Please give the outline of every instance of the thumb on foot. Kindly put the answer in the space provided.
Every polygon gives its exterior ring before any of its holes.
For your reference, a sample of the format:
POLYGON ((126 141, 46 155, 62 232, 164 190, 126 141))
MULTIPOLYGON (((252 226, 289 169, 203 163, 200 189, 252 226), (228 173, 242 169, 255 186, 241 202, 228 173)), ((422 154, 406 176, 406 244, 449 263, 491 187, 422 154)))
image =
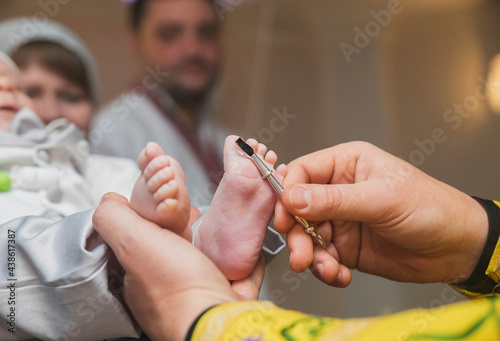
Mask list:
POLYGON ((380 195, 368 182, 363 183, 332 185, 306 184, 297 184, 287 186, 283 192, 282 199, 283 204, 288 211, 297 216, 314 221, 337 220, 369 222, 380 209, 381 203, 378 199, 380 195))

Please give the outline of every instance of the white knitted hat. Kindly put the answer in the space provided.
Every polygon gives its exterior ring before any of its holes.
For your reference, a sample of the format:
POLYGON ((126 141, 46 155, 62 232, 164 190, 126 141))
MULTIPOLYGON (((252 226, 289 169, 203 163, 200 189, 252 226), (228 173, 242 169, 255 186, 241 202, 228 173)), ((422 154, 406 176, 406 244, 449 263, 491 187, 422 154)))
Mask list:
POLYGON ((19 70, 15 63, 14 63, 10 57, 1 51, 0 52, 0 61, 4 62, 14 74, 18 75, 19 74, 19 70))
POLYGON ((47 41, 59 44, 75 54, 83 62, 90 84, 91 98, 96 104, 98 97, 98 74, 96 64, 91 54, 83 41, 73 32, 67 28, 51 20, 40 20, 34 17, 21 17, 0 22, 0 51, 10 55, 19 47, 31 42, 38 41, 47 41))

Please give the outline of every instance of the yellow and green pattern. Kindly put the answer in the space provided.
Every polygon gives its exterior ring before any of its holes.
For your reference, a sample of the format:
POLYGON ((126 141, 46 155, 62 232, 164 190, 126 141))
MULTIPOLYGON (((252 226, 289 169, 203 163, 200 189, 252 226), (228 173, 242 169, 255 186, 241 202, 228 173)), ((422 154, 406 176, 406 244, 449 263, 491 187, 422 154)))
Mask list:
POLYGON ((496 298, 485 298, 474 301, 468 301, 429 310, 420 309, 407 311, 384 317, 344 320, 307 315, 302 313, 280 309, 269 302, 240 302, 223 304, 208 311, 199 321, 195 329, 191 341, 209 340, 232 341, 301 341, 324 340, 352 341, 371 340, 423 341, 442 340, 500 340, 500 300, 496 298))
MULTIPOLYGON (((492 279, 497 283, 500 281, 500 238, 499 238, 496 244, 495 249, 489 263, 489 265, 487 269, 485 274, 492 279)), ((492 201, 497 205, 500 209, 500 202, 496 201, 492 201)))
POLYGON ((191 340, 196 341, 208 340, 233 341, 310 341, 314 340, 357 341, 367 340, 396 341, 441 341, 448 340, 479 341, 500 340, 500 300, 499 296, 500 264, 500 239, 498 235, 500 220, 500 202, 480 199, 489 216, 491 249, 485 247, 484 256, 485 266, 477 271, 479 281, 472 286, 451 286, 473 300, 444 306, 432 309, 415 309, 388 316, 360 319, 349 319, 345 320, 308 315, 298 312, 281 309, 270 302, 237 302, 222 304, 207 311, 199 320, 195 327, 191 340), (494 246, 493 254, 490 253, 494 246))

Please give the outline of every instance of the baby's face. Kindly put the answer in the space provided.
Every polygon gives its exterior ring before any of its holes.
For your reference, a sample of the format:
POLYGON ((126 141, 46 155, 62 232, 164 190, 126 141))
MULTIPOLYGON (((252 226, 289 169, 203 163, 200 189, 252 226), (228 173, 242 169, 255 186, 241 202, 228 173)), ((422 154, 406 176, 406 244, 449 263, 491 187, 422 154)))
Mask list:
POLYGON ((10 123, 17 112, 22 108, 26 106, 32 108, 34 107, 30 99, 22 92, 20 90, 18 86, 18 77, 10 68, 6 63, 0 60, 0 130, 5 130, 9 128, 10 123))
POLYGON ((46 125, 56 119, 65 118, 83 131, 87 131, 92 117, 93 107, 91 102, 86 96, 83 89, 36 62, 32 62, 22 67, 20 75, 20 83, 23 90, 32 100, 34 104, 36 113, 46 125))

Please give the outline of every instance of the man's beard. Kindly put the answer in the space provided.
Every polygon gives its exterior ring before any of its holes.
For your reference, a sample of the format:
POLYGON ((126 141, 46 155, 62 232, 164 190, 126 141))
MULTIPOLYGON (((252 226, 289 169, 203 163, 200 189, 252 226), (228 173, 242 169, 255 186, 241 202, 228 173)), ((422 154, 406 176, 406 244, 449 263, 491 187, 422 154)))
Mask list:
POLYGON ((178 105, 181 107, 187 106, 188 107, 198 106, 202 106, 205 102, 211 91, 215 83, 216 77, 213 77, 207 85, 201 88, 197 89, 187 88, 181 84, 177 83, 166 84, 165 89, 178 105))
MULTIPOLYGON (((218 66, 212 72, 211 78, 208 81, 203 87, 195 88, 186 87, 180 82, 166 82, 164 87, 178 105, 182 107, 194 107, 203 105, 213 88, 218 77, 218 66)), ((202 59, 193 59, 185 62, 180 68, 187 67, 191 64, 198 64, 202 67, 206 68, 210 67, 202 59)))

